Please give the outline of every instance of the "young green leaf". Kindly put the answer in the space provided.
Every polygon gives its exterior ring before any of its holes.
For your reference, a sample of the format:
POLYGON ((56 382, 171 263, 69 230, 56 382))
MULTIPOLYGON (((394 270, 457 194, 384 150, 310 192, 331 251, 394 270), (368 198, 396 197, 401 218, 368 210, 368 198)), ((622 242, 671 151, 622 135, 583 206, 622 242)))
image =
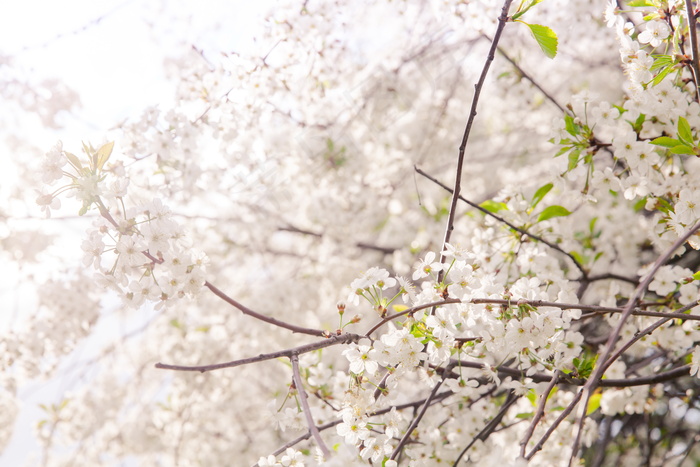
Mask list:
POLYGON ((555 57, 557 53, 558 41, 556 33, 550 28, 545 26, 534 24, 523 23, 529 27, 535 39, 546 56, 551 59, 555 57))
POLYGON ((564 217, 569 215, 572 213, 564 207, 558 205, 554 205, 546 208, 540 213, 538 217, 537 222, 541 222, 555 217, 564 217))
POLYGON ((692 131, 687 121, 684 117, 679 117, 678 122, 678 136, 680 140, 688 146, 694 146, 692 131))
POLYGON ((506 210, 508 209, 506 204, 501 202, 496 202, 492 200, 485 200, 487 201, 482 202, 479 206, 486 210, 490 212, 495 213, 501 210, 506 210))
POLYGON ((682 145, 682 141, 668 137, 659 137, 649 142, 652 144, 668 148, 672 148, 676 146, 682 145))
POLYGON ((531 202, 531 207, 536 207, 539 202, 546 196, 551 189, 552 189, 553 185, 552 183, 547 183, 549 184, 544 185, 537 190, 534 195, 531 202))

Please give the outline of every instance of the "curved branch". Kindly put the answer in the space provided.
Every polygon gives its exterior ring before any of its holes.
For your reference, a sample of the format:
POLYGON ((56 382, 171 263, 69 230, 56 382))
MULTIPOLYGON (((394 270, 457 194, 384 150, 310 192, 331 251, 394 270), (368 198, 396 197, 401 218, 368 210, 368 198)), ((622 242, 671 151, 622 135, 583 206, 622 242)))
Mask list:
POLYGON ((212 284, 210 282, 206 281, 204 285, 212 291, 216 295, 245 314, 254 318, 285 329, 291 330, 292 332, 305 334, 322 337, 328 337, 328 332, 326 331, 301 327, 270 317, 261 314, 251 310, 230 297, 212 284))

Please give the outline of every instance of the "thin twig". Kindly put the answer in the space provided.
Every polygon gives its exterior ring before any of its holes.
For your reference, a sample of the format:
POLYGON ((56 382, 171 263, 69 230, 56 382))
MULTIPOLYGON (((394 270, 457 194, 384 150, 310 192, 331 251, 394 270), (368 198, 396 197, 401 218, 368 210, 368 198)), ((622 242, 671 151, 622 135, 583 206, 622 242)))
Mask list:
POLYGON ((294 384, 301 400, 301 404, 306 418, 308 427, 310 432, 313 436, 326 459, 330 456, 330 451, 321 437, 319 431, 314 422, 308 402, 308 397, 304 388, 299 369, 299 362, 297 354, 292 354, 290 358, 292 364, 294 384))
POLYGON ((425 400, 419 412, 415 417, 397 446, 391 454, 390 459, 393 460, 398 456, 408 442, 411 435, 422 419, 431 403, 434 399, 440 387, 447 377, 450 369, 451 369, 450 364, 448 364, 441 380, 436 383, 429 396, 425 400))
POLYGON ((521 444, 520 456, 524 458, 526 453, 526 447, 540 421, 544 415, 547 400, 551 392, 558 382, 561 375, 561 371, 557 370, 551 380, 550 383, 545 390, 540 396, 540 400, 537 409, 536 413, 527 431, 520 444, 521 444))
POLYGON ((204 372, 226 368, 230 368, 253 363, 284 357, 289 357, 289 358, 331 346, 341 344, 347 344, 355 342, 362 337, 356 334, 347 333, 339 336, 335 335, 324 340, 304 345, 267 354, 263 354, 253 357, 215 364, 198 366, 190 366, 174 365, 159 363, 154 364, 156 368, 180 371, 193 371, 204 372))
MULTIPOLYGON (((499 47, 498 51, 518 72, 524 78, 532 84, 536 88, 553 104, 564 114, 568 114, 567 110, 549 93, 543 88, 510 57, 503 49, 499 47)), ((491 39, 487 35, 483 34, 483 36, 489 40, 491 39)))
MULTIPOLYGON (((537 241, 541 242, 551 248, 563 254, 571 259, 577 268, 581 272, 582 276, 579 280, 586 280, 587 276, 587 272, 574 256, 567 252, 557 245, 548 241, 541 237, 533 234, 526 230, 511 223, 505 219, 469 200, 460 195, 458 199, 466 203, 472 207, 506 225, 512 229, 537 241)), ((415 171, 444 189, 449 192, 454 194, 454 190, 442 183, 419 168, 414 166, 415 171)))
POLYGON ((495 429, 505 415, 508 410, 519 398, 510 393, 507 400, 496 415, 471 441, 461 452, 453 465, 453 467, 457 466, 459 462, 466 453, 478 440, 485 441, 488 437, 495 429))
POLYGON ((555 421, 548 429, 529 453, 524 458, 529 461, 539 450, 541 450, 547 440, 560 424, 573 410, 580 400, 584 390, 582 388, 574 397, 570 404, 566 407, 555 421))
MULTIPOLYGON (((496 50, 503 30, 508 20, 508 13, 512 0, 505 0, 498 20, 498 24, 490 50, 478 81, 476 85, 468 119, 463 136, 459 151, 452 199, 449 212, 443 244, 443 250, 445 244, 449 243, 454 226, 454 221, 456 213, 456 206, 460 195, 462 174, 465 151, 468 140, 474 120, 477 114, 476 110, 483 85, 490 66, 494 59, 496 50)), ((444 275, 444 271, 440 270, 438 277, 438 283, 440 283, 444 275)), ((446 257, 442 255, 440 260, 444 264, 446 257)))

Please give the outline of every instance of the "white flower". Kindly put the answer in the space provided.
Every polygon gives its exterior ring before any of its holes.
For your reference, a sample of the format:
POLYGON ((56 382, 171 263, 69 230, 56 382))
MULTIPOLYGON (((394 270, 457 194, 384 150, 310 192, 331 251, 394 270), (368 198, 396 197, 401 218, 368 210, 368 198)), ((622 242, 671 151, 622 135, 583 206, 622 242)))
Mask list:
POLYGON ((688 188, 683 188, 679 194, 679 199, 675 206, 675 212, 677 216, 677 220, 682 223, 688 225, 693 224, 696 220, 700 218, 700 190, 692 190, 688 188))
POLYGON ((62 147, 62 142, 58 141, 50 151, 46 153, 46 156, 42 164, 42 181, 47 184, 51 184, 57 180, 61 179, 63 176, 63 172, 62 167, 67 163, 67 159, 64 157, 62 147))
POLYGON ((690 375, 692 376, 696 376, 700 379, 700 346, 696 346, 692 354, 691 358, 691 362, 690 375))
POLYGON ((43 211, 48 219, 51 215, 51 209, 55 210, 61 208, 61 203, 59 198, 55 197, 51 194, 44 194, 43 192, 39 192, 38 191, 39 195, 36 199, 36 203, 41 207, 42 213, 43 211))
POLYGON ((270 455, 266 457, 260 457, 260 458, 257 463, 259 467, 276 467, 282 465, 277 462, 277 461, 275 457, 276 456, 270 455))
POLYGON ((350 371, 355 374, 361 374, 365 371, 370 374, 374 374, 378 368, 378 364, 375 357, 378 351, 369 346, 361 345, 346 350, 342 353, 348 360, 350 363, 350 371))
POLYGON ((296 467, 304 467, 303 457, 302 453, 292 448, 286 448, 285 455, 281 458, 280 462, 282 466, 287 467, 291 466, 296 467))
POLYGON ((435 252, 428 252, 425 257, 421 262, 419 266, 413 274, 412 278, 415 280, 426 277, 433 272, 438 272, 442 269, 443 265, 439 262, 434 261, 436 256, 435 252))
POLYGON ((639 42, 644 43, 648 43, 653 47, 658 47, 664 39, 668 37, 670 33, 670 29, 665 21, 656 20, 654 21, 650 21, 646 23, 646 28, 638 37, 639 42))
POLYGON ((354 419, 351 415, 343 415, 343 422, 338 425, 336 429, 339 436, 344 437, 346 443, 353 445, 357 444, 359 440, 366 440, 370 435, 370 431, 366 426, 366 422, 354 419))

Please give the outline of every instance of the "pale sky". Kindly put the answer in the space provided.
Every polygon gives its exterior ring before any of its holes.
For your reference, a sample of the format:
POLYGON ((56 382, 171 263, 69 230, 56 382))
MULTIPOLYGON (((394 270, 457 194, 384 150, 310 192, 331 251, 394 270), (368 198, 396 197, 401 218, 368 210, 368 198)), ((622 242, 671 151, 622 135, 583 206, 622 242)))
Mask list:
MULTIPOLYGON (((189 47, 213 51, 243 51, 251 45, 258 19, 275 1, 221 0, 190 1, 114 0, 71 0, 64 2, 41 0, 27 0, 20 2, 6 2, 0 17, 0 86, 7 75, 6 56, 11 60, 10 77, 25 77, 32 83, 47 78, 56 78, 78 92, 82 104, 75 114, 61 116, 62 129, 53 130, 27 125, 15 129, 18 137, 31 138, 34 145, 48 149, 60 138, 69 147, 80 147, 80 141, 102 141, 109 129, 126 118, 138 118, 143 108, 152 105, 170 106, 173 87, 165 81, 163 69, 164 59, 182 54, 189 47)), ((23 466, 33 454, 35 461, 41 450, 31 434, 41 414, 37 404, 56 402, 71 383, 72 378, 60 376, 49 382, 41 382, 18 390, 22 405, 12 441, 0 457, 0 466, 23 466)), ((0 128, 0 191, 17 181, 12 162, 18 155, 4 146, 7 128, 0 128)), ((12 284, 0 290, 5 312, 0 321, 0 331, 8 325, 10 313, 23 313, 27 303, 20 301, 18 289, 12 284)), ((95 352, 94 343, 88 342, 68 359, 76 362, 95 352)), ((15 270, 0 266, 0 280, 16 281, 15 270)), ((107 328, 125 331, 122 326, 107 322, 107 328)), ((0 122, 5 107, 0 94, 0 122)))

